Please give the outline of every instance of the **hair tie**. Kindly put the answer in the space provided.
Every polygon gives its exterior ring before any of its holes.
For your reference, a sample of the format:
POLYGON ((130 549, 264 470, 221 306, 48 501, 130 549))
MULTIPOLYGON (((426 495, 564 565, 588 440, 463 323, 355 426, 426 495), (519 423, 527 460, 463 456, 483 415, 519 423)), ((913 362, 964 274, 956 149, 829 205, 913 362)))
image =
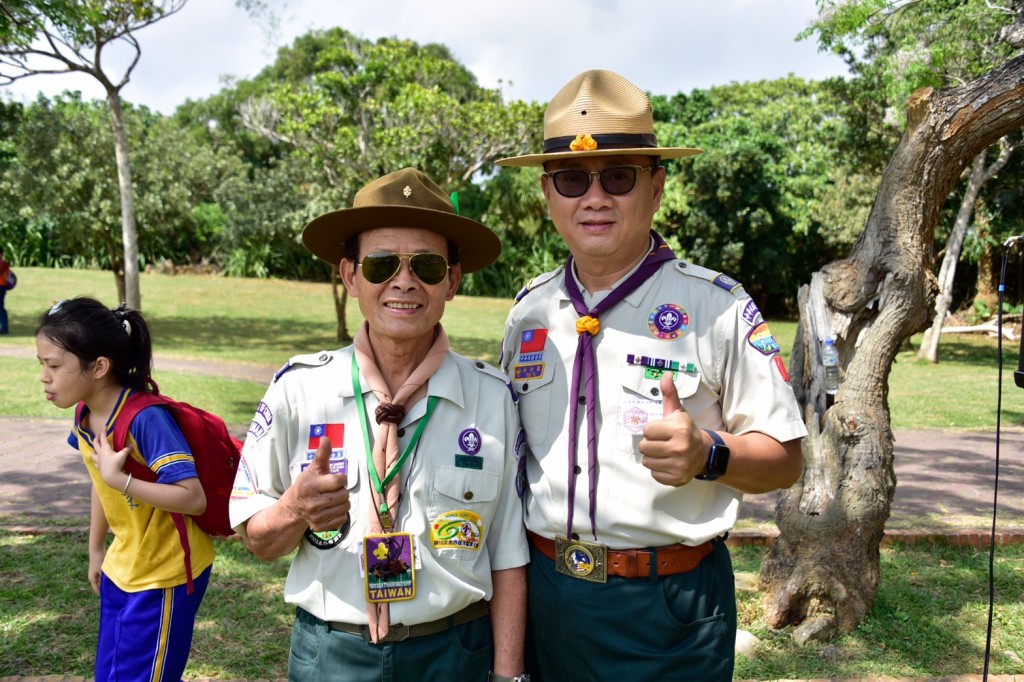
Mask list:
POLYGON ((123 327, 127 335, 130 337, 132 331, 130 322, 127 317, 127 303, 123 302, 116 308, 111 310, 117 319, 121 321, 123 327))

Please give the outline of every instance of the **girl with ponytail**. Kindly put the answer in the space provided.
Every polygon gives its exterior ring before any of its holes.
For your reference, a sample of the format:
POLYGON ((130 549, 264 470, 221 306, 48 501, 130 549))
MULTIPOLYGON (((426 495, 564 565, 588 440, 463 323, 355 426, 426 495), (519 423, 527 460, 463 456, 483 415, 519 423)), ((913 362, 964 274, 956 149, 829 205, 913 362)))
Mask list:
POLYGON ((119 413, 132 392, 160 393, 152 375, 152 345, 149 327, 142 313, 122 305, 112 310, 93 298, 81 297, 59 302, 41 316, 35 336, 45 397, 60 409, 79 406, 68 443, 81 452, 92 481, 88 579, 100 599, 100 625, 94 678, 97 682, 117 679, 180 680, 188 658, 195 616, 208 584, 214 556, 212 540, 186 516, 194 590, 188 594, 185 560, 170 513, 193 515, 204 512, 207 500, 198 479, 190 449, 172 416, 160 406, 146 407, 132 420, 125 449, 114 451, 109 440, 119 413), (158 475, 155 483, 134 478, 122 470, 128 457, 141 461, 158 475), (107 534, 112 531, 114 537, 107 548, 107 534))

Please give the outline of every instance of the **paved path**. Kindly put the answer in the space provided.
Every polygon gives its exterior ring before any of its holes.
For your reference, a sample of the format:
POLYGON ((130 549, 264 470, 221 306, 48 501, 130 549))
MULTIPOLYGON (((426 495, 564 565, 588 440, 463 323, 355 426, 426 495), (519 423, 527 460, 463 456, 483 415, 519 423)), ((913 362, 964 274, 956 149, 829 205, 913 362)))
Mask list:
MULTIPOLYGON (((994 433, 931 431, 897 431, 895 435, 895 467, 897 482, 888 529, 944 533, 966 531, 987 532, 991 527, 995 463, 995 437, 994 433)), ((66 443, 70 419, 0 418, 0 513, 35 518, 87 516, 89 509, 89 481, 79 454, 66 443)), ((1003 432, 1000 447, 1000 475, 998 495, 997 529, 1002 532, 1024 532, 1024 430, 1003 432)), ((774 522, 775 493, 746 497, 741 509, 741 529, 774 522)), ((238 436, 245 430, 238 425, 230 428, 238 436)))
MULTIPOLYGON (((933 430, 895 431, 894 437, 896 488, 887 529, 936 533, 985 532, 991 531, 997 439, 994 433, 933 430)), ((90 484, 77 452, 65 443, 71 419, 0 418, 0 513, 35 518, 88 516, 90 484)), ((1004 430, 1000 436, 997 532, 1024 533, 1024 429, 1004 430)), ((278 367, 243 363, 221 363, 156 356, 156 371, 168 370, 252 380, 265 385, 278 367)), ((762 529, 774 523, 775 493, 746 497, 741 508, 739 528, 762 529)), ((28 346, 0 346, 0 355, 34 359, 34 349, 28 346)), ((242 438, 246 425, 229 425, 233 433, 242 438)))

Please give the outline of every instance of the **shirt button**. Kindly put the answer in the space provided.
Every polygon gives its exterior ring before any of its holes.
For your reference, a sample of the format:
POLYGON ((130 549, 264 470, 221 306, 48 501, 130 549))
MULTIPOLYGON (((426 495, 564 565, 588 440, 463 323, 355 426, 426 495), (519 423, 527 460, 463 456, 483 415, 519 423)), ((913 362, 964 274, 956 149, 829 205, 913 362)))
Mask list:
POLYGON ((578 475, 583 471, 579 465, 575 465, 574 468, 574 473, 578 475))
POLYGON ((472 500, 474 496, 473 492, 471 491, 466 491, 464 495, 464 499, 468 500, 472 500))
POLYGON ((652 396, 657 396, 660 394, 660 390, 657 388, 651 388, 650 392, 652 396))
POLYGON ((398 437, 404 437, 405 433, 405 429, 403 428, 401 428, 397 430, 397 433, 398 437))
POLYGON ((585 396, 579 396, 578 401, 579 404, 585 404, 586 400, 585 396))
POLYGON ((528 388, 528 383, 524 383, 522 386, 521 390, 524 392, 526 392, 528 388))

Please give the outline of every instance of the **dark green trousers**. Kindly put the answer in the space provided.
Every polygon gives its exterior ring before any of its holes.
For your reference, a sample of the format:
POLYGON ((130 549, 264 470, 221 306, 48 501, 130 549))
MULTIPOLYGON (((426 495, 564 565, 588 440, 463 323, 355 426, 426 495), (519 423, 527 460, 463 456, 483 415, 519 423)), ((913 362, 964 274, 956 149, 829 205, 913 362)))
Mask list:
POLYGON ((727 682, 732 679, 737 618, 733 569, 726 543, 718 541, 712 553, 692 572, 661 577, 629 579, 611 576, 606 584, 588 582, 556 573, 553 561, 531 548, 531 563, 528 570, 530 619, 528 647, 534 682, 610 681, 615 682, 690 680, 727 682))
POLYGON ((493 660, 493 645, 490 619, 486 616, 433 635, 413 638, 400 642, 373 645, 365 641, 361 636, 329 629, 326 624, 302 609, 297 609, 292 635, 289 659, 288 680, 296 682, 451 682, 456 681, 485 682, 493 660))

